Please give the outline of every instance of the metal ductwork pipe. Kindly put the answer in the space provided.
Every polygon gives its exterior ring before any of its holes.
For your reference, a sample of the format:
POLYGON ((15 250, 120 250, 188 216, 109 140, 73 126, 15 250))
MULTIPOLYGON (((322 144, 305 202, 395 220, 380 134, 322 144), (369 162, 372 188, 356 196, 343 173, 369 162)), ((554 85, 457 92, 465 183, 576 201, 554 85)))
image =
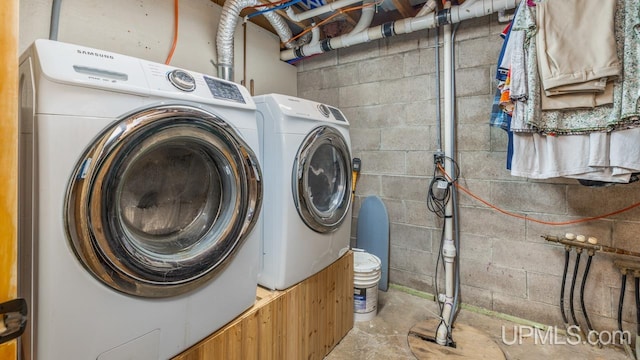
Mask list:
MULTIPOLYGON (((218 77, 227 80, 233 80, 234 36, 235 29, 239 19, 239 14, 244 8, 257 5, 263 5, 257 0, 228 0, 223 6, 216 38, 218 77)), ((291 30, 282 18, 276 12, 267 12, 263 14, 272 26, 282 41, 288 48, 298 45, 289 42, 292 36, 291 30)))

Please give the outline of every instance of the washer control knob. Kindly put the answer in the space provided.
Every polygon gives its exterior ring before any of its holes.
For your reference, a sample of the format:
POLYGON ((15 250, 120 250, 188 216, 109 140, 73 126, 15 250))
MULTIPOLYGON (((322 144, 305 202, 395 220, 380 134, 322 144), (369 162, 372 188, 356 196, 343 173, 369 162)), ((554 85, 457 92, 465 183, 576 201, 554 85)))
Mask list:
POLYGON ((319 106, 318 104, 318 108, 320 112, 324 117, 328 118, 330 113, 330 111, 328 107, 324 104, 320 104, 319 106))
POLYGON ((172 85, 178 89, 183 91, 190 92, 195 90, 196 86, 195 80, 192 75, 185 71, 180 69, 176 69, 168 72, 168 79, 172 85))

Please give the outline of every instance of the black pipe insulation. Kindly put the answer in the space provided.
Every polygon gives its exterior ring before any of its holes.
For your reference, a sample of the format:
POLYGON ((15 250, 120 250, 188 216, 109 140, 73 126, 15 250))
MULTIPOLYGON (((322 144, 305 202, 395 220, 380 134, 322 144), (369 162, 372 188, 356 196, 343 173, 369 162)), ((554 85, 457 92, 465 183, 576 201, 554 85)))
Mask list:
POLYGON ((565 249, 565 261, 563 273, 561 286, 560 303, 560 308, 563 321, 566 327, 568 324, 568 320, 564 305, 565 286, 568 270, 570 255, 571 248, 567 247, 565 249))
POLYGON ((585 269, 584 270, 580 291, 580 298, 581 308, 587 324, 587 329, 590 333, 593 329, 589 318, 587 312, 584 301, 584 294, 585 286, 590 269, 591 264, 594 252, 589 252, 589 254, 585 269))
POLYGON ((394 23, 396 22, 389 22, 382 24, 381 28, 383 37, 390 37, 394 35, 395 34, 394 27, 394 23))
POLYGON ((626 285, 627 276, 624 272, 621 277, 621 287, 619 299, 618 310, 618 328, 622 334, 623 329, 622 328, 622 314, 624 301, 626 285))
POLYGON ((570 292, 570 310, 571 316, 573 321, 576 326, 579 326, 575 313, 574 304, 574 294, 577 276, 578 271, 579 269, 579 265, 581 257, 581 249, 577 249, 577 253, 575 263, 574 270, 572 278, 572 282, 570 292))
POLYGON ((328 52, 332 50, 333 49, 331 46, 330 39, 325 39, 320 43, 321 47, 324 52, 328 52))
POLYGON ((450 9, 444 9, 439 11, 438 10, 436 17, 436 22, 438 26, 446 25, 451 23, 450 18, 450 9))
MULTIPOLYGON (((621 269, 621 284, 619 300, 618 304, 617 321, 618 329, 622 337, 622 344, 627 355, 632 359, 636 358, 630 346, 631 340, 629 337, 625 336, 626 334, 623 329, 622 323, 623 315, 623 308, 626 289, 627 275, 627 269, 621 269)), ((638 293, 638 287, 636 282, 636 306, 638 306, 638 301, 637 297, 638 293)))

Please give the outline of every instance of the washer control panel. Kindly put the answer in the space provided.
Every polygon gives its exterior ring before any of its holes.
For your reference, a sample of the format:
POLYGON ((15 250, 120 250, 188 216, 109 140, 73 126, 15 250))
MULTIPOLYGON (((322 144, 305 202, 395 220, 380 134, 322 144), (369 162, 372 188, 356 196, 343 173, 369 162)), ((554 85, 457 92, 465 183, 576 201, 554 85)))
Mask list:
POLYGON ((168 73, 168 79, 172 85, 178 89, 183 91, 190 92, 194 91, 196 87, 196 83, 194 77, 186 71, 178 69, 174 69, 168 73))
POLYGON ((320 104, 319 106, 318 104, 318 108, 321 114, 326 118, 328 118, 330 114, 330 111, 328 107, 324 104, 320 104))
POLYGON ((234 101, 241 103, 245 103, 244 97, 243 97, 241 92, 237 85, 231 83, 207 76, 204 76, 204 79, 212 95, 216 98, 220 99, 224 99, 234 101))

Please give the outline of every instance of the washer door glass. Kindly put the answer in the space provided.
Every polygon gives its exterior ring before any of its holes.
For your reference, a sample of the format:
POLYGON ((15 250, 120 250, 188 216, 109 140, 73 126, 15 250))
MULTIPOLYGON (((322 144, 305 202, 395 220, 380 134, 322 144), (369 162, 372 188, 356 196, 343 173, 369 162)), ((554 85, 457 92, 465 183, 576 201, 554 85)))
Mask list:
POLYGON ((326 126, 321 126, 310 132, 299 148, 293 168, 293 196, 299 214, 307 226, 320 233, 335 231, 347 215, 351 202, 351 157, 347 143, 343 136, 334 128, 326 126))
POLYGON ((149 297, 162 297, 176 295, 193 289, 212 278, 237 251, 255 224, 260 209, 262 194, 261 174, 256 156, 238 134, 222 119, 199 109, 181 105, 156 107, 136 113, 116 123, 101 134, 79 161, 70 183, 66 202, 67 230, 72 247, 82 263, 95 277, 117 290, 134 295, 149 297))

